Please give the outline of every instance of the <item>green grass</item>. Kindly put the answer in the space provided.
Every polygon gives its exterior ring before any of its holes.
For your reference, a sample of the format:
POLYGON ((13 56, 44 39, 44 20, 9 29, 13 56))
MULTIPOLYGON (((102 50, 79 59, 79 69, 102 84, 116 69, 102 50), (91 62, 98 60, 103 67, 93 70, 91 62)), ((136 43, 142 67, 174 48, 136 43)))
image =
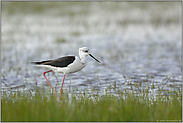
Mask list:
POLYGON ((86 96, 81 95, 77 96, 73 94, 71 100, 64 96, 64 99, 56 99, 53 95, 49 96, 40 94, 41 93, 36 93, 35 96, 26 96, 26 94, 19 96, 12 95, 8 98, 7 95, 2 95, 1 104, 1 121, 14 121, 18 122, 23 121, 45 121, 43 122, 50 121, 48 122, 54 121, 58 121, 56 122, 63 121, 155 121, 153 122, 160 121, 177 121, 182 122, 182 97, 175 94, 173 94, 170 96, 158 96, 156 100, 149 101, 149 99, 144 97, 138 97, 132 94, 122 95, 120 97, 116 97, 112 94, 108 94, 103 96, 99 96, 92 99, 86 96), (121 97, 126 95, 125 99, 121 97))

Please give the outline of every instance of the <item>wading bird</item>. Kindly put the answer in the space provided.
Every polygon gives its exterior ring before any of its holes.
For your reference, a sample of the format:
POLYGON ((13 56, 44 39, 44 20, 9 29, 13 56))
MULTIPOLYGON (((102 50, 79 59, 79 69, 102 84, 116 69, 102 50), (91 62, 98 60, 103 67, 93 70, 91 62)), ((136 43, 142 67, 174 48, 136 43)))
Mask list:
POLYGON ((51 88, 54 94, 57 96, 49 81, 48 80, 45 75, 46 73, 54 71, 53 72, 63 73, 64 74, 62 83, 60 91, 62 97, 63 97, 62 93, 62 89, 65 77, 66 74, 70 74, 78 71, 82 69, 86 66, 86 57, 89 55, 90 56, 98 62, 100 63, 100 61, 95 58, 95 57, 90 54, 89 49, 88 47, 81 47, 83 48, 79 48, 79 57, 77 56, 66 56, 51 60, 49 60, 38 62, 31 62, 31 63, 36 65, 37 66, 45 68, 51 69, 51 70, 44 72, 43 71, 43 75, 47 81, 51 88))

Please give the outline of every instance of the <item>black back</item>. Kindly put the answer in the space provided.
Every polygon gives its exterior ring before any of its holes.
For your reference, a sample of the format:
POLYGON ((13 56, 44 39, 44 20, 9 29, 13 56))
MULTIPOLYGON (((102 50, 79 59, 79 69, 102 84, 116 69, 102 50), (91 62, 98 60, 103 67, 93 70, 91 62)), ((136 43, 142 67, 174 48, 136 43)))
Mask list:
POLYGON ((70 64, 74 62, 75 58, 75 56, 64 56, 66 57, 57 58, 59 59, 49 60, 38 62, 31 62, 38 65, 48 65, 56 67, 66 67, 70 64))

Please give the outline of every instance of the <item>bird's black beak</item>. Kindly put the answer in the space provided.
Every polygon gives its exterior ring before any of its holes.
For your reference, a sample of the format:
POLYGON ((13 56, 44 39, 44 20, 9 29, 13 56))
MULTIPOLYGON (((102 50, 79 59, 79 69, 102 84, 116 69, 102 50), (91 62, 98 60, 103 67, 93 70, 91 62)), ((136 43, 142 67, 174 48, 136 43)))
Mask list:
POLYGON ((90 54, 89 55, 98 62, 101 63, 100 61, 95 58, 95 57, 90 54))

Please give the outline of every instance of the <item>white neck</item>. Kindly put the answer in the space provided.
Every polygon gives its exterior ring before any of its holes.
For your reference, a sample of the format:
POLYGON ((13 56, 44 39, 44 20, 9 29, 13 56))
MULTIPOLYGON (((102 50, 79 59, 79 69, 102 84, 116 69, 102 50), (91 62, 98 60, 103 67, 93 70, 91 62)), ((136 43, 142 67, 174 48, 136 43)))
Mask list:
POLYGON ((86 56, 81 52, 79 52, 79 56, 82 63, 86 63, 86 56))

